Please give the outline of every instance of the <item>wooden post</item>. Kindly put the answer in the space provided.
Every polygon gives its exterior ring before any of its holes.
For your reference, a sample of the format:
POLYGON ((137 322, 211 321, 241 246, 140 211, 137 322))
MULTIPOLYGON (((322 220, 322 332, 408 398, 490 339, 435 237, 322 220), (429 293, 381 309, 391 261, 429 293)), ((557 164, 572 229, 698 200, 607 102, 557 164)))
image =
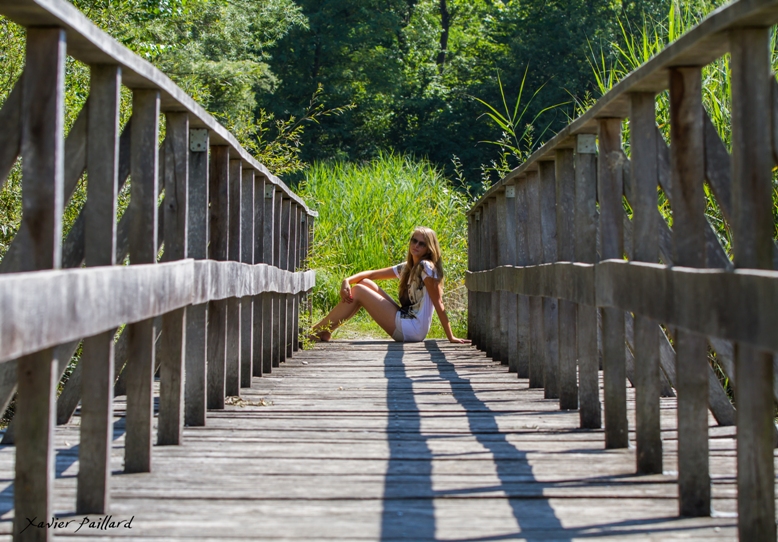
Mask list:
MULTIPOLYGON (((508 239, 508 224, 507 199, 505 191, 500 191, 495 198, 495 234, 492 241, 496 246, 494 251, 495 267, 512 264, 513 254, 509 254, 508 239)), ((509 321, 515 324, 515 319, 511 319, 509 313, 509 292, 500 289, 496 294, 496 308, 499 316, 497 332, 498 338, 498 348, 502 365, 508 366, 510 372, 510 360, 509 321)), ((511 213, 511 220, 514 214, 511 213)))
MULTIPOLYGON (((501 308, 501 294, 496 288, 496 283, 495 288, 491 291, 490 296, 491 300, 490 309, 492 358, 496 361, 500 361, 503 365, 507 365, 507 361, 504 354, 502 332, 504 326, 502 325, 503 315, 501 308)), ((488 244, 489 258, 488 269, 495 269, 498 265, 500 248, 499 225, 499 203, 497 197, 493 197, 489 199, 489 232, 488 244)))
MULTIPOLYGON (((264 243, 263 229, 265 180, 264 176, 253 173, 254 185, 253 190, 254 196, 253 205, 254 209, 253 252, 253 264, 263 263, 264 243)), ((253 297, 253 332, 252 365, 251 375, 259 377, 263 376, 262 365, 263 335, 263 305, 266 295, 262 294, 253 297)))
MULTIPOLYGON (((516 266, 529 266, 528 227, 528 215, 529 211, 528 204, 526 175, 517 180, 516 187, 515 210, 516 234, 516 266)), ((518 344, 517 357, 517 378, 529 378, 530 354, 530 297, 520 294, 517 299, 517 340, 518 344)))
MULTIPOLYGON (((572 148, 557 150, 555 158, 556 200, 557 260, 570 262, 575 260, 575 184, 574 153, 572 148)), ((578 408, 578 390, 576 364, 577 359, 576 344, 576 304, 566 300, 558 299, 559 386, 560 409, 573 410, 578 408)))
MULTIPOLYGON (((188 193, 187 256, 199 260, 206 259, 208 254, 208 209, 209 165, 208 161, 209 133, 207 129, 190 129, 189 138, 189 172, 188 193)), ((206 422, 206 397, 207 321, 208 317, 207 312, 208 302, 187 307, 186 321, 185 374, 185 406, 184 421, 187 426, 204 426, 206 422)))
MULTIPOLYGON (((120 100, 121 68, 114 65, 91 66, 88 129, 87 169, 89 173, 87 188, 87 201, 84 208, 85 226, 85 262, 87 267, 96 266, 115 265, 116 237, 116 216, 118 181, 119 104, 120 100)), ((76 510, 79 514, 106 514, 109 507, 110 455, 113 439, 114 337, 116 329, 84 339, 81 360, 82 367, 81 394, 81 417, 78 482, 76 510)))
MULTIPOLYGON (((467 269, 471 272, 475 271, 474 265, 475 237, 475 213, 471 211, 467 216, 468 255, 467 269)), ((468 289, 467 296, 468 307, 467 318, 467 338, 475 345, 476 341, 475 322, 474 314, 475 308, 475 292, 468 289)))
MULTIPOLYGON (((162 260, 173 261, 188 258, 188 211, 189 195, 188 191, 189 171, 189 118, 186 112, 168 112, 166 116, 166 130, 163 177, 165 188, 165 197, 163 205, 165 247, 162 260)), ((163 315, 161 320, 162 332, 160 340, 160 389, 157 443, 161 445, 177 445, 181 443, 183 429, 184 369, 186 354, 186 330, 187 308, 182 308, 163 315)))
MULTIPOLYGON (((229 156, 229 146, 211 146, 211 155, 209 181, 209 257, 214 260, 223 261, 228 260, 229 216, 229 183, 230 179, 229 156)), ((224 409, 225 392, 227 313, 227 300, 211 301, 208 308, 208 326, 207 349, 208 353, 207 374, 207 409, 224 409)))
MULTIPOLYGON (((290 238, 291 228, 291 210, 292 204, 290 198, 283 198, 281 209, 280 241, 279 248, 279 260, 278 267, 283 270, 288 270, 291 240, 290 238)), ((285 362, 288 356, 289 339, 291 332, 288 316, 290 311, 289 294, 280 294, 279 333, 279 341, 280 345, 279 362, 285 362)))
MULTIPOLYGON (((21 242, 21 271, 59 268, 61 263, 61 236, 63 205, 64 82, 66 38, 64 30, 49 28, 28 28, 27 33, 26 66, 21 108, 22 126, 21 140, 23 176, 21 242)), ((16 466, 14 485, 14 539, 20 541, 51 540, 49 529, 26 529, 28 517, 51 517, 54 476, 53 436, 57 361, 51 348, 22 358, 17 361, 17 375, 18 385, 16 419, 20 428, 16 440, 16 466)))
MULTIPOLYGON (((494 210, 490 200, 485 200, 482 205, 481 232, 481 260, 482 270, 487 270, 492 268, 491 261, 491 253, 492 249, 491 236, 493 232, 492 228, 493 224, 491 214, 494 210)), ((484 292, 483 295, 484 300, 482 306, 483 310, 482 315, 484 319, 484 350, 487 356, 494 359, 495 353, 495 319, 493 311, 492 292, 484 292)))
MULTIPOLYGON (((127 211, 132 213, 129 256, 131 264, 151 264, 157 261, 158 216, 157 212, 158 174, 159 92, 155 90, 133 90, 133 127, 131 145, 131 201, 127 211)), ((155 364, 155 347, 156 329, 154 318, 128 325, 125 331, 128 335, 130 355, 125 369, 127 385, 127 398, 125 460, 125 472, 151 472, 151 458, 153 407, 152 387, 155 364)))
MULTIPOLYGON (((658 263, 658 240, 659 216, 657 212, 658 164, 658 132, 656 128, 655 93, 632 93, 631 98, 630 129, 631 147, 631 172, 633 188, 631 203, 633 211, 633 260, 652 263, 658 263)), ((663 470, 660 412, 661 384, 659 362, 659 334, 656 321, 636 313, 634 327, 636 416, 637 472, 643 474, 661 474, 663 470)))
MULTIPOLYGON (((272 367, 278 367, 281 360, 281 353, 284 343, 284 338, 283 333, 284 329, 282 317, 282 304, 285 308, 285 305, 283 294, 273 293, 274 304, 273 305, 273 339, 272 367)), ((282 209, 283 191, 278 190, 274 201, 274 221, 273 234, 274 238, 273 249, 273 266, 280 268, 281 254, 282 209)))
MULTIPOLYGON (((304 210, 301 206, 296 206, 296 215, 295 219, 296 223, 295 244, 295 264, 291 270, 295 272, 302 270, 302 257, 304 248, 303 243, 303 239, 307 238, 307 234, 305 234, 305 227, 304 210)), ((293 295, 292 327, 293 331, 292 336, 292 352, 298 352, 300 340, 299 313, 300 301, 302 298, 303 293, 298 293, 293 295)))
MULTIPOLYGON (((769 28, 740 28, 730 32, 732 87, 732 189, 735 214, 733 224, 734 263, 737 268, 772 269, 772 239, 774 228, 771 207, 771 138, 765 112, 770 110, 770 85, 774 83, 770 68, 769 43, 769 28)), ((737 418, 738 526, 740 540, 776 540, 774 492, 773 434, 774 430, 772 389, 773 375, 772 355, 741 344, 735 344, 737 418)))
MULTIPOLYGON (((504 241, 502 241, 502 256, 501 265, 509 265, 514 266, 518 265, 517 250, 516 205, 516 184, 506 185, 505 193, 504 214, 500 222, 504 224, 504 241)), ((502 294, 505 303, 504 314, 504 321, 507 328, 506 334, 507 344, 506 350, 508 359, 509 372, 518 372, 519 339, 518 334, 518 295, 505 290, 502 294)))
MULTIPOLYGON (((625 159, 621 147, 621 119, 616 118, 599 119, 599 134, 600 152, 598 164, 598 191, 600 207, 600 247, 602 259, 622 259, 624 254, 623 243, 623 163, 625 159)), ((605 406, 605 448, 628 448, 628 430, 626 400, 625 318, 624 311, 613 308, 602 308, 603 352, 603 371, 605 406)))
MULTIPOLYGON (((672 138, 671 151, 674 260, 676 265, 705 268, 705 241, 704 230, 707 226, 705 215, 704 176, 704 148, 701 83, 701 68, 696 67, 670 69, 670 97, 672 138)), ((708 464, 708 422, 707 417, 709 390, 708 380, 707 341, 704 336, 678 329, 676 333, 676 387, 678 399, 678 432, 679 494, 680 514, 686 516, 706 516, 710 514, 711 494, 708 464)))
MULTIPOLYGON (((290 216, 287 263, 286 268, 287 271, 294 271, 296 266, 297 250, 298 207, 296 203, 291 202, 290 211, 290 216)), ((294 326, 295 322, 294 314, 296 306, 296 296, 291 294, 287 294, 287 320, 286 357, 291 358, 294 350, 293 345, 297 337, 297 333, 294 326)))
MULTIPOLYGON (((254 192, 255 182, 253 169, 242 169, 241 208, 241 262, 248 264, 254 264, 254 220, 255 216, 254 205, 254 192)), ((253 334, 254 330, 253 319, 254 312, 252 296, 246 296, 240 299, 241 332, 240 339, 240 387, 250 388, 253 374, 253 349, 254 341, 253 334)))
MULTIPOLYGON (((227 316, 225 394, 229 396, 240 396, 241 348, 241 301, 236 297, 232 297, 227 300, 227 316)), ((230 159, 229 182, 229 237, 228 260, 241 262, 241 245, 242 161, 238 159, 230 159)))
MULTIPOLYGON (((529 296, 530 322, 529 388, 540 388, 544 386, 544 362, 546 353, 544 333, 543 304, 542 298, 537 296, 529 296)), ((541 231, 540 188, 540 179, 537 171, 529 171, 526 178, 527 214, 527 239, 529 259, 529 265, 536 265, 542 263, 543 249, 541 231)))
MULTIPOLYGON (((480 207, 473 210, 473 242, 469 245, 473 253, 473 271, 481 271, 481 217, 482 211, 480 207)), ((480 316, 482 299, 481 292, 473 292, 473 303, 472 307, 468 307, 468 311, 473 311, 473 345, 480 350, 483 350, 482 324, 480 316)))
MULTIPOLYGON (((542 255, 542 263, 553 263, 557 257, 556 204, 556 194, 555 161, 540 161, 539 166, 542 255)), ((544 398, 559 398, 559 347, 558 300, 554 298, 542 298, 545 353, 544 362, 544 398)))
MULTIPOLYGON (((263 240, 263 247, 262 262, 270 265, 274 265, 275 241, 275 232, 277 220, 275 213, 276 203, 275 186, 268 180, 264 180, 264 202, 262 236, 263 240)), ((272 370, 275 349, 274 344, 277 340, 275 333, 276 327, 275 313, 277 312, 275 295, 270 292, 263 294, 263 332, 262 367, 263 374, 269 374, 272 370)))
MULTIPOLYGON (((575 190, 576 200, 575 223, 575 261, 592 264, 597 262, 597 210, 596 206, 597 188, 596 137, 592 134, 581 134, 576 137, 575 172, 575 190)), ((577 305, 577 343, 579 391, 579 411, 581 428, 597 429, 601 427, 601 408, 599 396, 599 366, 597 308, 592 306, 577 305)))

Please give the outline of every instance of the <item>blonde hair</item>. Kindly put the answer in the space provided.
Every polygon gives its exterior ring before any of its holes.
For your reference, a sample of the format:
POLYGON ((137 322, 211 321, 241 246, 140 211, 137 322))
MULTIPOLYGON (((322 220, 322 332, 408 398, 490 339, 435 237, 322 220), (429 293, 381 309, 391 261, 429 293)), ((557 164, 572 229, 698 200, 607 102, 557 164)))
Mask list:
POLYGON ((444 275, 441 250, 436 234, 432 229, 418 225, 414 230, 411 237, 417 234, 422 235, 427 248, 427 253, 419 260, 418 264, 414 265, 412 254, 409 247, 406 259, 406 263, 402 271, 400 276, 399 297, 401 306, 410 306, 410 301, 408 291, 411 280, 416 277, 420 276, 422 268, 422 261, 427 260, 431 262, 437 271, 438 279, 442 282, 444 275))

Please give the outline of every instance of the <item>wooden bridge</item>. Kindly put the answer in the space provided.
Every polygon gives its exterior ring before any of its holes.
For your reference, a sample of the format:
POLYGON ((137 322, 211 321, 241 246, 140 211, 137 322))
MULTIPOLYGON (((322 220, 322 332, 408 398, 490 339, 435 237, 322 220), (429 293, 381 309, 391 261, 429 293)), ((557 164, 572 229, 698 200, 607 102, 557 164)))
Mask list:
POLYGON ((778 1, 739 0, 719 10, 629 76, 481 198, 469 213, 469 333, 478 349, 445 344, 339 343, 300 353, 298 315, 315 280, 305 265, 316 213, 247 153, 227 131, 164 75, 101 32, 65 0, 0 0, 0 13, 27 28, 26 69, 0 111, 0 181, 21 157, 24 211, 20 231, 0 265, 0 402, 4 410, 16 392, 16 412, 0 447, 0 531, 18 540, 47 540, 55 536, 155 538, 434 539, 721 538, 775 541, 775 354, 778 350, 778 264, 772 209, 773 169, 778 160, 778 84, 770 70, 770 27, 778 21, 778 1), (731 58, 732 142, 729 154, 702 107, 701 68, 728 52, 731 58), (91 66, 90 97, 71 129, 64 135, 64 61, 67 54, 91 66), (704 184, 708 184, 732 231, 732 259, 705 218, 704 184), (63 242, 62 210, 86 170, 88 201, 63 242), (669 90, 671 135, 669 148, 656 126, 655 95, 669 90), (132 119, 122 128, 119 122, 120 86, 132 90, 132 119), (734 387, 737 410, 707 360, 711 352, 734 387), (130 178, 130 206, 117 223, 117 192, 130 178), (80 343, 81 361, 58 396, 57 384, 80 343), (672 229, 657 211, 659 187, 672 203, 672 229), (622 149, 622 123, 629 118, 629 157, 622 149), (102 519, 77 530, 85 517, 102 519), (160 147, 160 113, 166 118, 160 147))

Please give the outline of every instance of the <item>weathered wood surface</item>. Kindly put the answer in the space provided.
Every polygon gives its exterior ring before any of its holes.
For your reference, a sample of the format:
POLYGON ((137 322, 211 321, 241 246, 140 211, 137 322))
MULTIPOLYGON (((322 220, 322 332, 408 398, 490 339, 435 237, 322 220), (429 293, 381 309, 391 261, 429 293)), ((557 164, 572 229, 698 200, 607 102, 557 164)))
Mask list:
POLYGON ((262 264, 252 265, 232 262, 199 261, 188 259, 169 263, 38 272, 33 275, 15 274, 0 275, 0 361, 102 332, 126 323, 134 322, 190 305, 237 296, 254 295, 267 291, 292 294, 311 289, 315 280, 315 271, 293 273, 262 264), (109 305, 100 301, 108 298, 117 298, 117 303, 109 305))
MULTIPOLYGON (((433 341, 411 345, 378 341, 357 343, 336 342, 302 352, 242 393, 247 404, 209 413, 208 426, 184 428, 184 446, 153 448, 155 473, 114 476, 111 513, 116 521, 134 518, 131 529, 99 530, 83 528, 76 536, 103 538, 305 540, 541 539, 545 540, 600 539, 735 539, 735 429, 717 427, 709 419, 714 518, 678 518, 675 399, 662 399, 661 420, 665 474, 635 476, 635 450, 604 450, 602 430, 580 430, 578 413, 559 411, 556 401, 543 400, 543 393, 474 349, 433 341)), ((53 509, 59 518, 82 520, 75 514, 78 423, 56 429, 57 471, 53 509)), ((1 447, 0 452, 0 539, 10 539, 13 447, 1 447)), ((112 471, 120 471, 124 442, 123 403, 116 401, 112 471)), ((634 426, 634 396, 631 389, 627 399, 630 427, 634 426)), ((54 534, 74 535, 75 523, 54 534)))

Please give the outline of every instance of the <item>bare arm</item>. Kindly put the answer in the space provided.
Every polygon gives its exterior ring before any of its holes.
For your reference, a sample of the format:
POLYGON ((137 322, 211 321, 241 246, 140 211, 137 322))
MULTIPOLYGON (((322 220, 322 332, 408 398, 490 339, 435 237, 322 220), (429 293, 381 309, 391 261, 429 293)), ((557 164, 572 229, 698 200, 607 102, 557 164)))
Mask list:
POLYGON ((373 280, 384 280, 397 278, 392 267, 373 270, 368 270, 357 273, 346 278, 342 282, 340 292, 341 299, 349 303, 352 301, 351 286, 360 282, 366 279, 373 280))
POLYGON ((453 343, 466 344, 471 342, 470 340, 457 338, 453 334, 442 300, 442 286, 440 281, 427 276, 424 280, 425 286, 448 340, 453 343))

